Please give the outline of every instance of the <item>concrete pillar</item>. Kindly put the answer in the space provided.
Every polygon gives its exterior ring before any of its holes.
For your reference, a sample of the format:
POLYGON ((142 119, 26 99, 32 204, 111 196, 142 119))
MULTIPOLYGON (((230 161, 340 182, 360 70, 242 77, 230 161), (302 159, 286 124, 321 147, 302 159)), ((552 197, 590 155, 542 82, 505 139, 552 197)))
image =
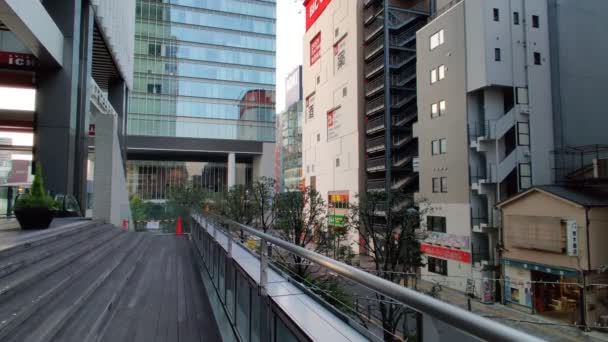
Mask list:
POLYGON ((123 166, 122 154, 120 147, 116 130, 117 128, 117 118, 112 115, 99 115, 96 119, 95 154, 95 165, 93 218, 100 219, 117 226, 122 226, 125 219, 129 222, 129 228, 133 229, 128 198, 128 191, 123 166))
POLYGON ((63 47, 63 67, 55 69, 42 69, 37 72, 37 85, 35 127, 36 137, 35 141, 34 160, 41 163, 43 169, 45 184, 48 190, 54 193, 60 193, 73 194, 75 189, 80 189, 83 169, 79 167, 82 154, 77 152, 78 136, 78 117, 87 114, 79 111, 82 107, 78 104, 85 99, 79 95, 79 84, 81 33, 81 0, 67 0, 65 1, 46 1, 42 3, 65 37, 65 43, 63 47))
POLYGON ((227 167, 228 165, 227 175, 228 177, 227 182, 228 188, 232 187, 232 186, 236 185, 236 162, 235 153, 229 153, 228 156, 228 162, 227 167))
POLYGON ((126 153, 126 143, 125 139, 126 133, 127 101, 128 97, 128 89, 125 81, 118 77, 117 79, 111 80, 109 84, 108 95, 108 99, 114 109, 117 113, 117 130, 118 138, 120 143, 123 160, 126 163, 127 158, 126 153))

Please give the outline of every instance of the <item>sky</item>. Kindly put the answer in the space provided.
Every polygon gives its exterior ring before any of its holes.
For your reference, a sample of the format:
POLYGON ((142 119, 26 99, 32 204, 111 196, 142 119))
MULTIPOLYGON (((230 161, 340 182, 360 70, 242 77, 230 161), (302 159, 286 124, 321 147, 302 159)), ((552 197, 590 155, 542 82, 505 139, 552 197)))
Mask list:
POLYGON ((276 78, 276 107, 277 113, 283 112, 285 105, 285 79, 289 73, 302 64, 303 54, 303 37, 305 29, 304 15, 305 11, 301 0, 277 0, 277 49, 276 63, 277 67, 276 78))

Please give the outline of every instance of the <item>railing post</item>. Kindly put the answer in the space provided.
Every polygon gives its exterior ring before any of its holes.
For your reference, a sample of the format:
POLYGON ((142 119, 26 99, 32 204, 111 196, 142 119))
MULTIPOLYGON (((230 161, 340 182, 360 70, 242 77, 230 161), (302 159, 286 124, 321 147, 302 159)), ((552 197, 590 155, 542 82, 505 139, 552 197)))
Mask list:
POLYGON ((230 259, 232 259, 233 242, 233 238, 230 227, 231 225, 229 222, 227 225, 227 229, 226 233, 227 237, 227 257, 230 259))
POLYGON ((267 295, 268 273, 268 244, 265 239, 261 239, 260 252, 260 283, 261 295, 265 297, 267 295))

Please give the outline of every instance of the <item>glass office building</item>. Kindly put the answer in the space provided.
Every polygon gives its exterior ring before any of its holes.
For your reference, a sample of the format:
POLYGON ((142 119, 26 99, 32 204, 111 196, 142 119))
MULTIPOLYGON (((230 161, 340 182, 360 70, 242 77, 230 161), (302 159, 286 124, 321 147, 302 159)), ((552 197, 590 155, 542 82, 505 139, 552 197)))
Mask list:
MULTIPOLYGON (((226 141, 244 141, 260 143, 275 143, 275 94, 276 2, 272 0, 137 0, 136 17, 134 88, 130 97, 128 123, 129 137, 167 137, 179 139, 208 139, 226 141)), ((224 189, 229 182, 227 172, 219 172, 225 176, 214 177, 220 185, 206 184, 210 189, 224 189)), ((141 164, 130 152, 129 175, 148 173, 150 169, 139 171, 134 169, 141 164)), ((236 150, 237 165, 252 163, 251 157, 239 154, 236 150)), ((180 159, 180 162, 210 162, 203 153, 190 160, 180 159)), ((220 170, 228 167, 228 161, 217 161, 217 156, 213 156, 213 162, 220 170)), ((252 177, 236 177, 238 182, 252 177)), ((197 174, 185 178, 190 179, 205 175, 197 174)), ((171 150, 173 146, 162 146, 166 150, 171 150)), ((156 159, 166 161, 167 155, 156 159)), ((164 167, 152 168, 160 171, 164 167)), ((152 163, 147 160, 147 168, 152 163)), ((162 178, 160 173, 154 177, 162 178)))

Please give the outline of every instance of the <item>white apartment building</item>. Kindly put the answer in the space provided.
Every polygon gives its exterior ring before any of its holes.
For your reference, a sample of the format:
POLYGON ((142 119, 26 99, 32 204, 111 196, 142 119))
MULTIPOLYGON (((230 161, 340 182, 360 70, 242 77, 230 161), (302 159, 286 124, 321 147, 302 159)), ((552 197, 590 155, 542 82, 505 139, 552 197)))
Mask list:
POLYGON ((482 277, 493 278, 498 275, 495 254, 500 216, 495 207, 496 203, 532 185, 540 185, 552 182, 553 119, 551 81, 551 67, 547 0, 463 0, 459 1, 437 0, 438 15, 417 33, 417 55, 418 122, 414 127, 414 135, 419 138, 420 188, 417 198, 427 200, 432 208, 425 220, 426 238, 421 242, 427 265, 422 270, 423 279, 439 282, 449 287, 464 291, 473 291, 478 296, 490 302, 494 283, 481 281, 482 277))
MULTIPOLYGON (((306 185, 316 188, 328 204, 328 221, 330 226, 340 226, 347 211, 347 203, 355 201, 358 194, 364 190, 364 182, 365 176, 363 148, 364 140, 364 119, 362 113, 363 100, 362 49, 362 1, 342 0, 305 0, 307 29, 304 38, 303 81, 304 115, 302 133, 302 167, 306 185)), ((350 239, 354 252, 358 253, 358 232, 352 232, 350 239)))

